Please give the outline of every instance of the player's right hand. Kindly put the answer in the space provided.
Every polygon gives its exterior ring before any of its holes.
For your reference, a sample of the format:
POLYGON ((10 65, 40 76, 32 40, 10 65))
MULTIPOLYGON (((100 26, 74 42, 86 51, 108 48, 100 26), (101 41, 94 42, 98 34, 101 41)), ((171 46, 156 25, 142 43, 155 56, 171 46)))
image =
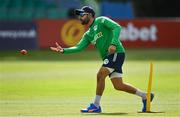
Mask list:
POLYGON ((64 50, 57 42, 55 43, 56 47, 50 47, 51 50, 57 52, 63 53, 64 50))

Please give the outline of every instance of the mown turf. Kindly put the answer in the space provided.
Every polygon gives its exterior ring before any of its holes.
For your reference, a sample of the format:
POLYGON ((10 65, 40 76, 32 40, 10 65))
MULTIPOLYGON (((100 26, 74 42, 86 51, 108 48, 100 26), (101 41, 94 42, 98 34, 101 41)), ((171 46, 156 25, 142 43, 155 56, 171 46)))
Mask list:
MULTIPOLYGON (((17 51, 0 51, 0 60, 3 61, 3 60, 8 61, 16 60, 15 61, 21 60, 46 61, 67 61, 65 60, 72 61, 91 60, 101 60, 98 52, 93 50, 91 51, 83 51, 78 53, 70 54, 58 54, 49 50, 28 50, 28 54, 26 56, 22 56, 20 53, 20 50, 15 50, 17 51)), ((180 59, 180 49, 151 49, 145 48, 143 49, 126 49, 126 60, 148 60, 165 61, 169 60, 172 61, 179 61, 180 59)))
MULTIPOLYGON (((107 116, 111 117, 116 116, 143 116, 147 117, 164 116, 180 116, 180 60, 177 59, 178 53, 172 55, 173 60, 163 58, 167 55, 161 51, 160 54, 164 61, 155 58, 155 53, 148 51, 140 51, 138 50, 133 53, 143 54, 150 53, 151 57, 146 59, 141 59, 137 60, 140 56, 131 55, 134 51, 128 51, 128 56, 134 56, 135 59, 127 59, 124 65, 124 81, 125 81, 143 90, 147 89, 149 70, 149 64, 152 59, 154 66, 153 84, 152 89, 155 94, 155 98, 152 104, 152 113, 138 113, 141 109, 141 99, 136 96, 114 90, 109 78, 106 79, 106 88, 101 103, 103 110, 103 114, 81 114, 79 110, 87 106, 91 101, 92 103, 95 94, 96 78, 97 71, 101 65, 100 59, 94 60, 96 59, 88 60, 95 57, 91 55, 96 55, 96 52, 88 52, 79 59, 78 56, 74 56, 75 59, 72 58, 67 60, 60 55, 57 56, 54 52, 50 57, 50 55, 38 57, 34 55, 46 55, 42 53, 49 53, 49 51, 37 52, 32 52, 33 56, 29 53, 30 59, 26 56, 21 56, 14 52, 3 54, 1 54, 0 71, 0 116, 38 116, 42 117, 53 116, 77 117, 82 116, 107 116), (14 53, 13 57, 10 53, 14 53), (60 57, 60 61, 56 58, 60 57), (54 57, 57 59, 50 59, 54 57)), ((73 55, 66 55, 69 56, 73 55)))

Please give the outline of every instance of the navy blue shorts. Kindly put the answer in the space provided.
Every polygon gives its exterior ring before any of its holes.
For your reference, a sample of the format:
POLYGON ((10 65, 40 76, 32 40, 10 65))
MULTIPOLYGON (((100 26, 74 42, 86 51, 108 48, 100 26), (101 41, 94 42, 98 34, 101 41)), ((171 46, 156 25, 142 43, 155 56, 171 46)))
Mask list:
POLYGON ((125 57, 125 53, 113 53, 115 54, 111 54, 106 57, 103 62, 103 65, 101 66, 111 68, 115 70, 110 73, 116 72, 122 74, 123 73, 122 70, 122 66, 124 62, 125 57))

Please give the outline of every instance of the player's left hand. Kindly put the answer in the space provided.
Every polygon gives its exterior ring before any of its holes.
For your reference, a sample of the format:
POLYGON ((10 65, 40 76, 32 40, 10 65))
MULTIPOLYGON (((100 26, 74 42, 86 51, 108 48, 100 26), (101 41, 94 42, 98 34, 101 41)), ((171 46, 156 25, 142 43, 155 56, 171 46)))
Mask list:
POLYGON ((111 54, 115 53, 116 49, 116 46, 114 45, 110 45, 108 49, 108 53, 111 54))

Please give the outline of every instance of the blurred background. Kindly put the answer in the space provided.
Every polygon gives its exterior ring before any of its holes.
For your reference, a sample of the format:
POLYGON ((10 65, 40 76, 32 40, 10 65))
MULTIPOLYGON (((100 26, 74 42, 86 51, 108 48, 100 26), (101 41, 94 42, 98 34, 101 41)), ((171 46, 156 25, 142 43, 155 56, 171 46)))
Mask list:
POLYGON ((73 11, 75 8, 79 8, 83 6, 83 5, 87 5, 91 6, 95 9, 96 13, 96 16, 104 15, 109 16, 113 18, 120 19, 124 19, 145 18, 178 18, 180 15, 179 11, 180 9, 178 6, 180 2, 177 0, 168 1, 162 0, 145 0, 147 1, 141 0, 0 0, 0 19, 5 21, 10 20, 27 20, 50 19, 68 19, 73 17, 73 11))
MULTIPOLYGON (((101 16, 106 16, 113 19, 119 23, 123 28, 121 32, 121 40, 124 44, 126 48, 180 48, 180 37, 179 33, 180 27, 180 8, 179 6, 180 2, 177 0, 168 1, 164 0, 0 0, 0 50, 15 50, 26 49, 30 50, 34 49, 36 50, 49 48, 51 46, 57 41, 64 47, 69 47, 75 45, 81 38, 81 37, 87 28, 83 26, 77 21, 75 19, 74 13, 74 9, 79 8, 85 5, 88 5, 94 8, 96 12, 96 17, 101 16)), ((89 47, 90 49, 93 47, 89 47)))

